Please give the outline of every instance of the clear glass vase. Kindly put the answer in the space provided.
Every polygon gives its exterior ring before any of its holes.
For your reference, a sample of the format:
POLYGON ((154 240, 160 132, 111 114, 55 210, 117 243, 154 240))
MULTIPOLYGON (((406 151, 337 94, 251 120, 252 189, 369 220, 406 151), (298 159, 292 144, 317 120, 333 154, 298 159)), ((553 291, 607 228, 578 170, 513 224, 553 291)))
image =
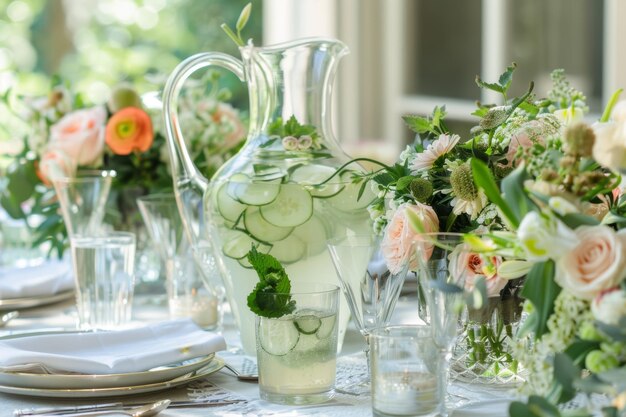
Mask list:
MULTIPOLYGON (((329 237, 370 232, 371 225, 366 207, 376 196, 367 188, 353 182, 353 173, 362 169, 354 163, 338 172, 350 159, 339 147, 332 130, 333 85, 339 60, 348 52, 346 46, 337 40, 313 38, 265 47, 245 46, 240 48, 241 59, 217 52, 209 52, 190 57, 175 69, 164 89, 163 100, 166 132, 171 158, 175 190, 180 210, 195 253, 202 255, 207 249, 212 251, 221 274, 229 303, 239 329, 244 350, 251 355, 255 354, 254 314, 247 307, 246 298, 259 280, 245 257, 253 244, 259 251, 271 254, 282 263, 292 281, 339 283, 325 242, 329 237), (185 144, 178 114, 178 95, 185 80, 195 71, 209 66, 218 66, 231 71, 247 84, 250 101, 250 124, 246 142, 238 154, 224 164, 210 180, 193 163, 185 144)), ((339 310, 339 347, 342 342, 349 316, 348 304, 342 299, 339 310)))
POLYGON ((513 346, 518 329, 523 322, 525 315, 522 310, 522 299, 515 296, 490 298, 484 308, 479 310, 465 310, 461 317, 459 324, 460 330, 459 337, 454 349, 451 364, 451 378, 464 382, 492 385, 505 386, 517 385, 524 382, 526 373, 524 368, 513 355, 513 346))

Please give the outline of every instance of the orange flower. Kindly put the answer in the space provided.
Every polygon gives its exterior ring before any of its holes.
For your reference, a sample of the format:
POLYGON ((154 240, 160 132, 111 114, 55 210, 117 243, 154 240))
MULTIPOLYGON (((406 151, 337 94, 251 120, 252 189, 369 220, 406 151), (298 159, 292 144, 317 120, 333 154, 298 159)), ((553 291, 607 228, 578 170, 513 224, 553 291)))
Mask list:
POLYGON ((116 155, 127 155, 136 150, 142 152, 148 151, 153 142, 153 129, 150 117, 146 112, 139 108, 135 107, 127 107, 120 110, 113 115, 108 122, 106 128, 106 143, 116 155))

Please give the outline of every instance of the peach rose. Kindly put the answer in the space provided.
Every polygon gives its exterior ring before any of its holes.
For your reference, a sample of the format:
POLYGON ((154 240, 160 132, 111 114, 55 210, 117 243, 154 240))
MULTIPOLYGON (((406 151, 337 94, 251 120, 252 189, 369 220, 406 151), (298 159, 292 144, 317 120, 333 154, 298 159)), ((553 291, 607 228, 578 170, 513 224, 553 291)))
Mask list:
POLYGON ((464 287, 466 291, 473 291, 477 277, 484 276, 488 297, 495 297, 499 296, 500 292, 507 284, 507 280, 499 276, 497 272, 499 267, 502 262, 502 258, 498 256, 493 256, 486 258, 477 253, 472 252, 465 250, 459 250, 456 254, 456 264, 454 269, 465 282, 464 287))
POLYGON ((93 163, 102 155, 104 146, 103 136, 106 117, 106 112, 104 107, 95 107, 76 111, 66 115, 55 124, 51 126, 49 143, 50 149, 55 149, 63 151, 69 157, 78 165, 88 165, 93 163))
MULTIPOLYGON (((432 207, 420 203, 410 204, 406 203, 399 206, 395 212, 385 230, 385 233, 381 245, 382 252, 388 267, 391 273, 397 273, 401 271, 405 263, 409 261, 411 262, 410 268, 413 270, 417 269, 417 260, 414 255, 414 244, 420 240, 418 231, 414 230, 409 221, 407 215, 407 211, 410 211, 419 218, 423 228, 422 233, 428 233, 437 232, 439 229, 439 221, 437 216, 432 207)), ((428 258, 432 253, 432 246, 427 256, 428 258)))
POLYGON ((39 162, 38 170, 38 174, 44 183, 48 185, 57 178, 64 177, 69 177, 73 176, 77 168, 74 160, 67 155, 63 150, 51 148, 45 151, 39 162))
POLYGON ((109 147, 115 154, 122 155, 127 155, 134 151, 144 152, 148 150, 152 144, 154 139, 153 129, 151 120, 148 114, 142 109, 135 107, 126 107, 115 113, 110 119, 106 126, 106 142, 109 147))
POLYGON ((559 285, 581 299, 592 300, 604 291, 615 287, 623 280, 626 273, 626 229, 616 233, 612 228, 602 225, 597 226, 580 226, 575 232, 579 240, 576 246, 561 257, 557 263, 556 280, 559 285))

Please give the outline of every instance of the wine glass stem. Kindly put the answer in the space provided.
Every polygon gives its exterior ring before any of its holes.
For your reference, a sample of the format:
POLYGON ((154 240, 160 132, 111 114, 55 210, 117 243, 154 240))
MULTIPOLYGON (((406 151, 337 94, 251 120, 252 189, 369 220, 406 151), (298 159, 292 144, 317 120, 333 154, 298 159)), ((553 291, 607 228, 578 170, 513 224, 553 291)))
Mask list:
POLYGON ((441 377, 439 381, 439 395, 441 407, 440 408, 440 414, 442 417, 446 417, 449 415, 449 411, 447 407, 446 402, 448 391, 449 376, 449 372, 450 362, 452 354, 450 349, 440 349, 441 371, 441 377))

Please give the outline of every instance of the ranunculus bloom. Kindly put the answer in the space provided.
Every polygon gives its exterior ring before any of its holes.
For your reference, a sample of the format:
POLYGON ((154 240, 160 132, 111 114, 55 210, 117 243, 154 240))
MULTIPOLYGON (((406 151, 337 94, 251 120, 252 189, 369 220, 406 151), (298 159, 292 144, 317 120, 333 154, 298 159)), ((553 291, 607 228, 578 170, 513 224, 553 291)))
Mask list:
POLYGON ((88 165, 93 163, 102 155, 104 146, 103 139, 103 134, 106 117, 106 110, 102 107, 94 107, 76 111, 66 115, 50 128, 50 138, 49 145, 50 149, 56 149, 61 150, 68 156, 78 165, 88 165))
POLYGON ((415 155, 413 160, 409 163, 409 167, 412 173, 414 174, 424 169, 430 169, 436 160, 441 156, 451 151, 460 139, 460 135, 449 135, 441 134, 439 138, 429 145, 426 150, 415 155))
POLYGON ((127 155, 134 151, 144 152, 148 150, 152 144, 154 139, 152 123, 148 114, 142 109, 135 107, 126 107, 115 113, 110 119, 106 127, 106 143, 116 155, 127 155))
POLYGON ((614 288, 623 280, 626 273, 626 230, 616 232, 603 224, 596 226, 580 226, 575 232, 578 238, 578 244, 558 260, 555 278, 559 285, 576 296, 583 299, 592 300, 604 291, 614 288))
MULTIPOLYGON (((414 230, 408 219, 407 214, 409 210, 419 218, 423 228, 422 232, 427 233, 437 232, 439 228, 439 221, 437 216, 432 207, 420 203, 412 204, 405 203, 399 206, 395 212, 386 228, 382 243, 381 244, 382 252, 390 272, 396 273, 401 271, 406 262, 411 262, 410 269, 417 269, 417 260, 414 253, 415 249, 414 244, 420 240, 418 231, 414 230)), ((430 252, 427 256, 428 258, 432 252, 432 246, 430 252)))
POLYGON ((73 176, 76 170, 76 164, 63 150, 51 148, 45 151, 39 162, 38 171, 38 175, 43 182, 49 185, 56 178, 73 176))
POLYGON ((602 293, 594 299, 591 305, 591 310, 595 319, 601 322, 612 325, 617 325, 622 317, 626 317, 626 292, 616 287, 615 289, 602 293))
POLYGON ((499 296, 500 292, 507 284, 507 280, 499 276, 497 272, 499 267, 502 262, 502 258, 498 256, 493 256, 486 258, 477 253, 466 250, 460 250, 456 255, 456 267, 452 269, 463 276, 465 284, 464 286, 467 291, 473 291, 477 277, 484 276, 488 297, 494 297, 499 296))

